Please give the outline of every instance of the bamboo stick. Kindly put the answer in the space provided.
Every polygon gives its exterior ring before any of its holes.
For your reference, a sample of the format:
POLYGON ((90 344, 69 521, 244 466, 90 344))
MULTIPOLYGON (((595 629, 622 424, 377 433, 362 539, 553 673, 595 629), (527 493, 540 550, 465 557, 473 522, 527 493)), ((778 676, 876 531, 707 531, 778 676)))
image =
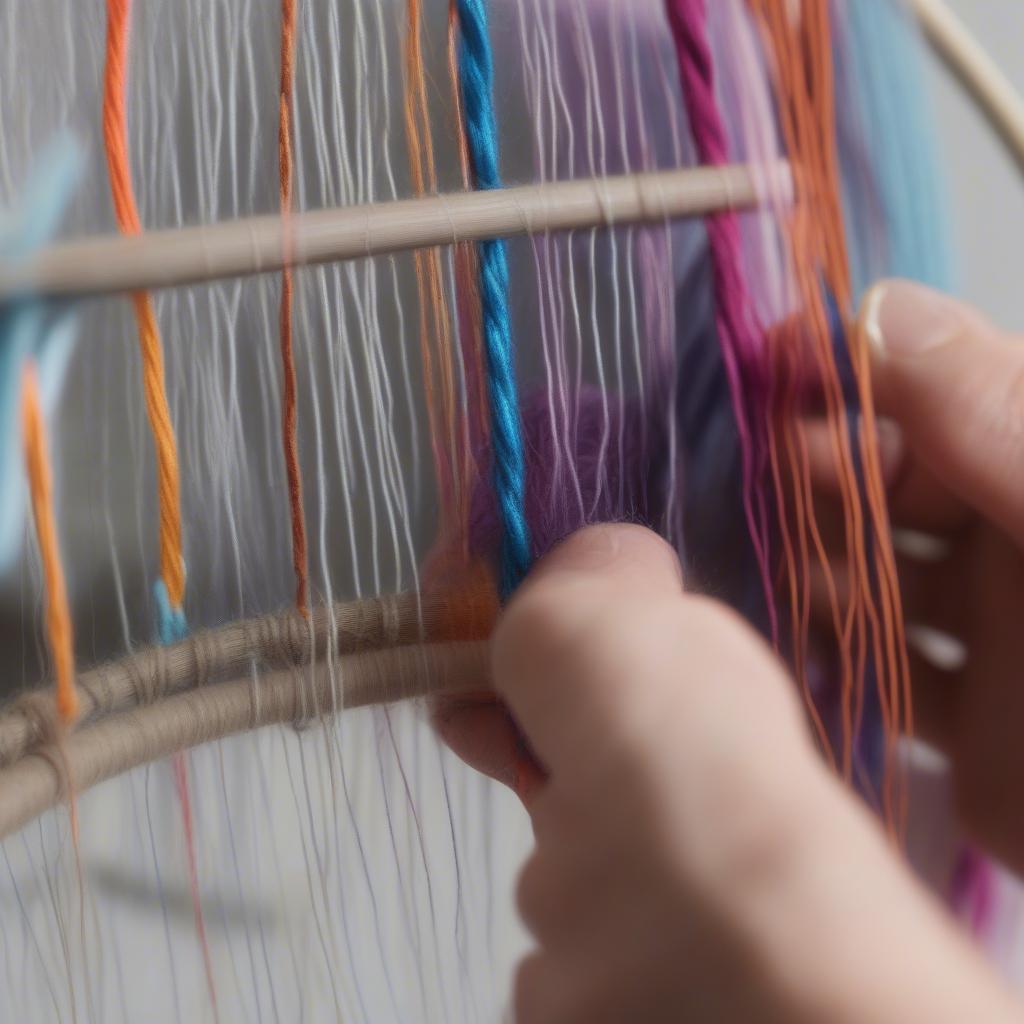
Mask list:
POLYGON ((286 221, 275 215, 169 230, 150 231, 133 237, 100 236, 57 244, 22 266, 0 266, 0 300, 26 294, 71 297, 160 289, 282 270, 285 265, 300 266, 363 258, 466 241, 707 215, 718 210, 752 208, 768 190, 769 175, 781 175, 783 189, 790 183, 787 164, 757 172, 744 165, 696 168, 529 185, 489 191, 466 192, 292 214, 286 221))

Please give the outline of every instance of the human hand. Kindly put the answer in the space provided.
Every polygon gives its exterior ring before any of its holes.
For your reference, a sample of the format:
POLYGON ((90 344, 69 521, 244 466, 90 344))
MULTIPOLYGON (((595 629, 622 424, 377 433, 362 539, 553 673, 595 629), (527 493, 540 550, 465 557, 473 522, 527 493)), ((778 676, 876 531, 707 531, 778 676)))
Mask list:
POLYGON ((527 797, 537 846, 520 879, 519 908, 539 947, 519 968, 514 1001, 522 1024, 622 1021, 734 1020, 801 1021, 1011 1020, 1017 1011, 987 969, 895 856, 870 816, 826 770, 809 739, 798 700, 782 666, 745 623, 717 603, 685 593, 675 553, 654 535, 637 527, 607 526, 581 531, 539 563, 501 618, 493 642, 493 681, 542 767, 527 797))
MULTIPOLYGON (((924 558, 897 544, 902 597, 911 640, 923 626, 955 638, 967 653, 962 665, 940 667, 912 642, 911 667, 916 730, 950 757, 959 815, 978 843, 1019 871, 1024 869, 1024 745, 1019 737, 1024 726, 1024 627, 1024 375, 1024 339, 1002 333, 974 311, 942 295, 906 282, 889 282, 876 287, 865 302, 863 316, 872 348, 873 387, 878 411, 889 420, 879 432, 893 526, 939 538, 924 558)), ((805 431, 813 476, 821 488, 834 493, 837 480, 825 427, 812 424, 805 431)), ((840 518, 839 503, 823 499, 824 533, 840 535, 827 524, 840 518)), ((818 602, 821 615, 827 614, 824 593, 818 602)), ((832 571, 841 580, 841 556, 832 571)))

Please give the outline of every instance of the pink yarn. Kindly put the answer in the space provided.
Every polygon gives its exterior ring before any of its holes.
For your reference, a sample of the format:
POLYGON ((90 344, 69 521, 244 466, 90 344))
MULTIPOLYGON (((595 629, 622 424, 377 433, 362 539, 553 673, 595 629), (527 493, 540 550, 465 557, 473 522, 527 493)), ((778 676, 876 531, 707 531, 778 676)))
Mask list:
MULTIPOLYGON (((765 443, 750 424, 766 424, 765 403, 767 376, 763 362, 766 349, 763 332, 756 323, 743 269, 742 238, 738 216, 731 211, 707 217, 706 226, 714 274, 717 331, 732 395, 743 460, 745 514, 758 563, 774 641, 778 639, 778 624, 769 563, 768 528, 763 479, 765 443)), ((704 0, 666 0, 666 9, 678 57, 682 92, 692 135, 702 163, 720 166, 729 162, 728 136, 715 93, 713 62, 704 0)))

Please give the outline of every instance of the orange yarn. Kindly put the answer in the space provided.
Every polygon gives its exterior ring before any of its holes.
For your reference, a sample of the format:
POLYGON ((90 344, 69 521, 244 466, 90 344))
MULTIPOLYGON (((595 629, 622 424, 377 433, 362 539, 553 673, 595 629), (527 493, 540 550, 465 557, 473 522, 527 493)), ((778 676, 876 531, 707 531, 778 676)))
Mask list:
MULTIPOLYGON (((460 417, 456 402, 457 388, 452 352, 452 324, 446 299, 440 250, 417 250, 414 257, 418 289, 421 355, 423 363, 428 416, 434 455, 438 494, 442 503, 440 532, 442 549, 468 515, 468 501, 460 475, 452 469, 459 464, 459 448, 465 446, 465 419, 460 417)), ((407 18, 404 42, 404 66, 405 74, 404 115, 413 191, 416 196, 437 192, 436 165, 432 139, 422 46, 422 0, 407 0, 407 18)))
MULTIPOLYGON (((307 547, 297 435, 297 387, 292 328, 293 282, 291 269, 286 265, 282 272, 282 288, 280 306, 280 342, 283 376, 282 417, 282 435, 290 504, 293 563, 296 585, 296 606, 303 616, 308 616, 308 586, 307 547)), ((291 123, 296 25, 296 0, 281 0, 281 30, 279 128, 278 138, 279 154, 280 204, 287 239, 287 219, 292 207, 292 172, 291 123)))
MULTIPOLYGON (((794 513, 801 549, 796 566, 789 565, 795 651, 805 649, 808 625, 807 573, 812 548, 825 573, 841 660, 843 771, 848 778, 853 773, 852 746, 864 711, 864 680, 869 650, 873 657, 887 749, 882 801, 888 822, 898 832, 905 816, 905 795, 895 745, 901 732, 912 730, 908 667, 901 605, 886 511, 885 491, 874 441, 874 415, 864 340, 851 331, 849 349, 862 409, 863 497, 858 484, 844 398, 821 288, 822 276, 843 317, 850 320, 852 297, 839 185, 830 25, 827 0, 801 0, 796 16, 784 0, 748 0, 759 19, 775 71, 781 124, 794 171, 797 199, 788 228, 790 253, 805 312, 802 330, 785 332, 777 341, 780 356, 798 367, 807 341, 820 380, 841 487, 850 591, 848 607, 841 608, 813 509, 807 453, 793 425, 799 412, 792 395, 783 396, 775 411, 776 440, 786 453, 794 513), (872 551, 866 550, 865 527, 871 528, 872 551)), ((779 473, 773 452, 773 470, 778 484, 779 473)))
MULTIPOLYGON (((151 300, 147 293, 136 293, 133 297, 142 361, 145 404, 156 451, 160 521, 160 553, 161 573, 172 607, 180 608, 184 595, 184 570, 180 502, 180 485, 177 446, 166 395, 164 363, 160 334, 151 300)), ((142 229, 131 179, 127 134, 126 98, 128 30, 130 0, 107 0, 107 31, 103 99, 103 136, 112 196, 118 225, 123 234, 140 234, 142 229)))
POLYGON ((75 685, 73 630, 60 554, 53 506, 52 475, 48 457, 47 440, 40 402, 37 376, 33 364, 27 364, 23 375, 22 390, 22 421, 24 453, 37 539, 41 557, 46 590, 48 639, 56 680, 56 704, 61 721, 67 725, 79 716, 80 702, 75 685))
MULTIPOLYGON (((479 474, 474 443, 482 448, 487 444, 490 427, 487 401, 482 332, 482 318, 476 245, 463 241, 455 247, 456 294, 459 304, 460 328, 463 341, 461 347, 466 385, 466 409, 463 417, 462 492, 465 496, 458 523, 459 554, 464 561, 469 559, 469 510, 471 499, 479 474)), ((457 0, 449 0, 447 53, 462 186, 466 190, 473 188, 469 149, 465 130, 458 57, 460 31, 457 0)))
MULTIPOLYGON (((178 610, 182 605, 185 584, 182 545, 179 468, 176 439, 167 400, 162 343, 150 295, 141 292, 133 296, 142 362, 145 403, 156 452, 159 502, 161 575, 171 607, 178 610)), ((102 114, 105 151, 116 219, 122 234, 140 234, 142 229, 131 179, 127 132, 126 100, 128 57, 128 35, 131 0, 107 0, 107 29, 102 114)), ((210 951, 208 947, 199 893, 185 754, 179 754, 171 759, 181 802, 195 920, 215 1021, 218 1017, 210 951)))

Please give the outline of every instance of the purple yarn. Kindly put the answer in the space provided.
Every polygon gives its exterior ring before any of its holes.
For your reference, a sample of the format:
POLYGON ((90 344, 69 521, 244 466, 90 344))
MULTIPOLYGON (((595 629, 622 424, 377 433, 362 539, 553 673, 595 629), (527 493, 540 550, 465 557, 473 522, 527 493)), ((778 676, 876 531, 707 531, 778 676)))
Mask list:
MULTIPOLYGON (((585 525, 609 522, 636 522, 650 525, 658 514, 652 499, 657 486, 651 474, 649 454, 645 450, 645 438, 650 438, 651 426, 645 430, 643 413, 636 402, 621 403, 607 400, 596 387, 584 387, 571 406, 569 437, 557 436, 560 418, 554 414, 548 392, 538 389, 523 398, 521 416, 526 458, 526 492, 524 506, 531 531, 533 559, 540 558, 565 537, 585 525), (560 473, 552 473, 552 469, 560 460, 567 465, 560 473), (612 437, 612 444, 602 444, 605 437, 612 437)), ((479 485, 473 496, 470 518, 470 548, 475 555, 493 558, 500 542, 499 521, 490 487, 479 485)))

